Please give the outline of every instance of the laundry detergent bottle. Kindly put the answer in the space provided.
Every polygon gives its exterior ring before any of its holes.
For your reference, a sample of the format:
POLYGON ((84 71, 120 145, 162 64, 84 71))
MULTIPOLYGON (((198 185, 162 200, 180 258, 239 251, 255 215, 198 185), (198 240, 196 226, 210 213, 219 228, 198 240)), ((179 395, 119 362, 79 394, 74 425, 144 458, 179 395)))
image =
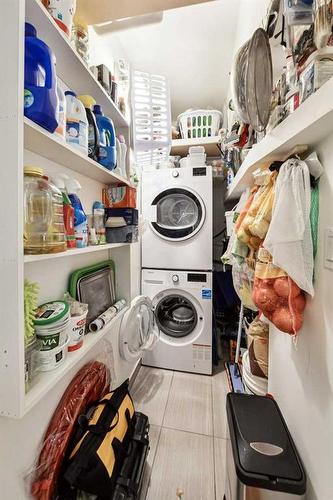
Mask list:
POLYGON ((41 40, 37 37, 37 33, 35 27, 29 23, 25 23, 25 55, 24 78, 24 115, 53 134, 58 125, 58 102, 55 57, 51 49, 41 40))
POLYGON ((92 110, 96 102, 92 96, 88 95, 82 95, 77 97, 82 103, 84 105, 88 122, 88 156, 98 162, 99 150, 99 131, 97 126, 96 119, 95 115, 92 110))
POLYGON ((66 101, 66 142, 80 150, 83 154, 88 155, 88 122, 84 106, 73 91, 65 91, 66 101))
POLYGON ((81 189, 80 183, 75 179, 70 179, 66 181, 66 186, 69 198, 73 208, 74 208, 74 226, 76 245, 77 248, 85 248, 88 244, 88 221, 82 205, 80 200, 78 194, 81 189))
POLYGON ((109 170, 113 170, 116 166, 117 159, 116 148, 116 140, 115 129, 113 123, 111 119, 103 115, 101 105, 94 105, 93 111, 95 115, 100 137, 99 142, 99 153, 98 162, 109 170))
POLYGON ((58 79, 57 81, 57 91, 59 104, 58 113, 58 126, 55 131, 56 134, 64 140, 66 139, 66 100, 64 91, 58 79))

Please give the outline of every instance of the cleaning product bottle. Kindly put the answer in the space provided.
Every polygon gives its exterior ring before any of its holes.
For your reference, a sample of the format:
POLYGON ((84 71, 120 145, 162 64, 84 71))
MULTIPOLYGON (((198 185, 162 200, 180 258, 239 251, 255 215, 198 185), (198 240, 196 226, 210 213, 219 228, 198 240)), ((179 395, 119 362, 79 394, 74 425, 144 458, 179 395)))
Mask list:
POLYGON ((66 234, 67 248, 76 248, 76 242, 74 224, 74 209, 69 198, 65 185, 65 181, 69 176, 60 174, 54 178, 53 181, 56 187, 61 191, 63 199, 64 223, 66 234))
POLYGON ((76 7, 76 0, 42 0, 44 5, 48 10, 50 14, 58 25, 68 36, 71 34, 73 19, 75 13, 76 7))
POLYGON ((24 78, 24 115, 53 134, 58 125, 58 121, 57 117, 58 111, 58 100, 56 84, 56 78, 55 57, 51 49, 41 40, 37 37, 37 33, 35 27, 29 23, 25 23, 25 55, 24 78))
POLYGON ((85 109, 82 103, 73 91, 65 91, 67 111, 66 120, 66 141, 73 146, 77 148, 86 155, 88 154, 88 122, 85 109))
POLYGON ((75 179, 70 179, 66 181, 66 186, 69 198, 74 209, 74 225, 76 244, 76 248, 85 248, 88 244, 88 224, 87 217, 85 213, 80 200, 78 196, 78 192, 80 191, 81 187, 80 183, 75 179))
POLYGON ((116 142, 115 129, 113 123, 111 119, 103 115, 101 106, 95 104, 93 110, 95 115, 100 137, 99 146, 99 153, 98 162, 109 170, 113 170, 115 168, 117 160, 116 147, 116 142))
POLYGON ((58 135, 63 139, 66 140, 66 100, 64 91, 59 80, 57 80, 57 91, 59 103, 58 124, 58 126, 55 132, 58 135))
POLYGON ((98 162, 99 144, 99 133, 97 125, 95 116, 92 109, 96 102, 90 95, 83 95, 77 97, 83 104, 85 108, 86 113, 88 122, 88 156, 98 162))

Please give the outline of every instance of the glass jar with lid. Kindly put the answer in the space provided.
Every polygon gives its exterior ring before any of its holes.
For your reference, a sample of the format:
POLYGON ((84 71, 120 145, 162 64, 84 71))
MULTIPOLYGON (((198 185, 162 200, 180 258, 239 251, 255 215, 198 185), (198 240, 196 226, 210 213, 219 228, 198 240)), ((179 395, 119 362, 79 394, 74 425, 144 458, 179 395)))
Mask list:
POLYGON ((26 166, 24 169, 24 252, 27 254, 34 254, 53 253, 65 251, 67 246, 63 218, 63 212, 62 197, 60 191, 54 186, 50 184, 42 169, 34 166, 26 166))

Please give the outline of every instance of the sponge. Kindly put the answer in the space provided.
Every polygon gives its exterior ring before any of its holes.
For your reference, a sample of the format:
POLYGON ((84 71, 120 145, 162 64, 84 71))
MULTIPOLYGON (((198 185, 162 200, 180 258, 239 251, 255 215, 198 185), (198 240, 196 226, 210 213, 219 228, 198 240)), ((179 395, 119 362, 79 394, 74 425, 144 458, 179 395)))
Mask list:
POLYGON ((34 330, 34 326, 35 312, 37 308, 38 295, 39 291, 39 284, 31 282, 25 278, 24 287, 24 317, 25 339, 25 345, 27 345, 33 341, 35 334, 34 330))

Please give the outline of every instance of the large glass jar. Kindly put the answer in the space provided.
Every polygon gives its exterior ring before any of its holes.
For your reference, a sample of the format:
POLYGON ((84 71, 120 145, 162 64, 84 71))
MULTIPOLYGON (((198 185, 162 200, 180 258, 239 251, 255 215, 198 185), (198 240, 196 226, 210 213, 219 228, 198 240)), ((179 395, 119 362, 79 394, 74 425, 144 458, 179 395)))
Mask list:
POLYGON ((83 60, 88 67, 89 64, 89 42, 88 27, 82 23, 74 23, 72 27, 71 36, 71 42, 77 52, 83 60))
POLYGON ((37 254, 61 252, 66 250, 66 239, 63 218, 63 209, 61 192, 54 186, 49 183, 47 178, 43 176, 43 170, 39 168, 30 166, 24 168, 24 250, 26 254, 37 254))

